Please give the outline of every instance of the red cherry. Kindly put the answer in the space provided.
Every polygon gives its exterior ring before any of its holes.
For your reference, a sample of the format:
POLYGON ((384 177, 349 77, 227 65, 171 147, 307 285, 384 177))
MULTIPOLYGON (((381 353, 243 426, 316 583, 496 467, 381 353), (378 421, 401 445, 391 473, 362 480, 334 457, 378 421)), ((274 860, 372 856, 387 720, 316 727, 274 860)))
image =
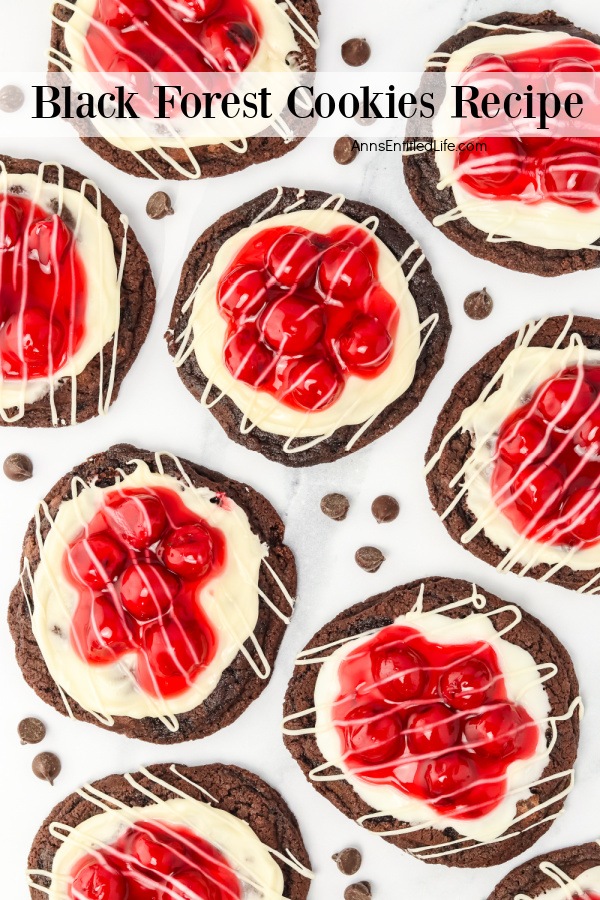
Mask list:
POLYGON ((346 744, 348 752, 357 755, 362 762, 370 764, 379 764, 393 760, 400 756, 404 752, 405 742, 401 721, 398 716, 391 714, 383 704, 378 705, 372 704, 356 708, 346 718, 347 726, 345 730, 346 744), (348 724, 352 722, 357 724, 348 724))
POLYGON ((549 71, 552 72, 576 72, 591 73, 595 72, 593 64, 583 59, 575 57, 564 57, 550 62, 549 71))
POLYGON ((29 254, 32 259, 38 260, 43 270, 59 266, 65 255, 71 240, 71 233, 62 219, 56 214, 45 219, 33 222, 29 228, 28 239, 29 254))
POLYGON ((563 152, 548 159, 545 168, 545 185, 549 198, 570 206, 576 206, 583 203, 593 203, 598 204, 600 200, 600 158, 594 153, 579 150, 563 152))
POLYGON ((200 523, 193 523, 176 528, 167 533, 161 542, 157 550, 158 555, 166 567, 185 579, 198 579, 207 573, 213 562, 213 544, 211 536, 207 529, 200 523))
POLYGON ((563 528, 572 533, 574 537, 583 542, 594 542, 600 539, 600 489, 581 488, 573 492, 566 502, 561 512, 561 518, 564 522, 563 528))
POLYGON ((184 691, 190 687, 199 671, 203 668, 208 657, 210 636, 194 622, 181 622, 176 618, 169 617, 162 622, 151 624, 144 631, 142 652, 138 661, 138 680, 142 689, 154 696, 173 696, 184 691))
POLYGON ((460 735, 460 720, 454 711, 442 703, 434 703, 423 707, 410 714, 407 721, 407 741, 410 752, 416 755, 428 754, 450 748, 456 744, 460 735))
POLYGON ((212 884, 208 878, 200 871, 195 870, 191 870, 179 874, 175 877, 171 888, 159 894, 157 900, 201 900, 217 900, 222 894, 220 888, 212 884))
POLYGON ((559 427, 570 429, 583 417, 593 403, 596 397, 596 391, 588 382, 573 374, 567 374, 553 379, 542 389, 539 399, 538 408, 548 421, 555 421, 559 427))
POLYGON ((4 250, 12 250, 18 242, 20 236, 21 228, 22 211, 10 198, 4 197, 0 199, 0 252, 4 250))
POLYGON ((243 21, 230 21, 226 19, 213 19, 208 21, 204 27, 200 41, 201 49, 208 63, 214 70, 224 72, 236 72, 243 71, 252 59, 256 51, 259 40, 257 32, 249 22, 243 21))
POLYGON ((499 73, 510 72, 512 71, 504 57, 498 54, 488 53, 482 53, 473 58, 470 64, 466 67, 465 71, 471 71, 499 73))
POLYGON ((56 317, 49 319, 48 311, 32 307, 25 309, 21 315, 15 314, 8 319, 2 331, 0 341, 0 352, 3 358, 3 370, 5 369, 3 357, 12 368, 16 367, 18 376, 22 374, 20 362, 26 365, 28 377, 35 377, 53 373, 63 365, 66 339, 64 329, 56 317))
POLYGON ((268 251, 266 259, 267 268, 279 284, 287 288, 305 287, 313 283, 319 261, 319 254, 317 249, 307 236, 301 233, 293 232, 286 232, 277 238, 268 251))
POLYGON ((515 504, 525 512, 535 515, 541 514, 546 517, 555 509, 562 494, 563 486, 563 480, 558 470, 551 466, 542 465, 538 467, 533 465, 526 467, 515 476, 512 485, 512 491, 515 504))
POLYGON ((163 566, 142 562, 131 564, 125 571, 122 578, 120 591, 123 607, 135 618, 139 621, 147 621, 161 617, 171 608, 174 597, 178 591, 179 585, 177 577, 163 566))
POLYGON ((343 380, 334 367, 328 360, 320 357, 310 357, 296 361, 289 369, 287 376, 287 384, 285 398, 290 400, 294 405, 309 411, 317 411, 322 410, 333 404, 343 390, 344 384, 343 380))
POLYGON ((522 751, 531 746, 533 738, 533 747, 527 755, 534 751, 537 738, 537 728, 529 718, 521 713, 521 709, 510 703, 500 703, 465 721, 464 732, 466 741, 477 754, 486 757, 507 759, 522 754, 522 751))
MULTIPOLYGON (((181 844, 169 840, 168 844, 141 830, 137 830, 132 840, 130 849, 131 855, 135 856, 143 868, 150 871, 170 876, 175 868, 185 863, 186 852, 181 844)), ((143 825, 137 827, 143 829, 143 825)))
POLYGON ((318 304, 294 295, 290 295, 282 297, 270 305, 265 312, 262 318, 261 324, 266 340, 271 347, 282 354, 292 356, 304 353, 312 348, 322 335, 325 323, 321 309, 318 304))
POLYGON ((252 325, 245 325, 229 337, 224 347, 224 358, 228 369, 234 377, 256 388, 265 382, 274 371, 275 358, 269 348, 264 345, 261 341, 256 327, 252 325))
POLYGON ((339 350, 341 358, 351 371, 355 369, 359 371, 377 367, 383 364, 389 356, 392 349, 392 338, 386 329, 378 319, 367 315, 357 315, 340 337, 339 350))
POLYGON ((263 307, 266 301, 266 284, 263 272, 248 266, 240 266, 233 269, 219 284, 217 296, 218 302, 222 311, 235 318, 242 316, 248 317, 257 314, 263 307))
MULTIPOLYGON (((87 627, 84 631, 84 646, 79 649, 90 662, 97 663, 107 663, 111 662, 130 649, 130 638, 121 612, 117 610, 110 596, 102 594, 94 597, 87 604, 81 601, 77 611, 76 618, 85 621, 87 627)), ((82 629, 77 629, 80 634, 82 629)))
POLYGON ((74 879, 71 888, 71 894, 75 900, 124 900, 128 895, 128 889, 126 880, 118 871, 107 864, 102 864, 98 862, 90 862, 81 869, 74 879))
POLYGON ((525 158, 524 149, 515 138, 489 136, 483 142, 474 142, 474 148, 483 143, 485 149, 460 150, 458 154, 458 163, 461 168, 463 180, 484 195, 489 194, 493 196, 498 186, 511 187, 509 193, 518 194, 528 182, 523 183, 522 168, 525 158))
POLYGON ((177 14, 186 20, 193 21, 198 21, 211 15, 216 11, 222 0, 167 0, 167 4, 173 13, 177 14))
POLYGON ((111 502, 106 508, 106 516, 112 528, 123 542, 137 550, 141 550, 149 547, 159 539, 167 524, 165 510, 160 500, 151 494, 138 493, 131 495, 125 495, 111 502))
POLYGON ((546 436, 546 426, 539 420, 528 417, 512 424, 501 435, 498 446, 501 457, 514 465, 518 465, 531 457, 535 451, 535 461, 543 459, 550 451, 546 436))
POLYGON ((425 661, 422 656, 401 642, 376 648, 372 654, 371 666, 374 681, 378 689, 385 698, 392 701, 399 702, 413 699, 422 695, 426 679, 425 668, 425 661))
POLYGON ((453 806, 460 802, 460 795, 473 784, 477 777, 476 767, 468 754, 463 751, 453 751, 428 761, 423 761, 418 765, 416 780, 430 796, 437 799, 439 804, 445 804, 453 806))
POLYGON ((319 271, 319 278, 321 287, 328 296, 338 300, 347 300, 361 298, 371 285, 373 280, 373 274, 370 262, 364 252, 356 246, 348 242, 343 242, 329 248, 323 255, 319 271))
POLYGON ((449 669, 441 676, 439 688, 442 696, 451 707, 460 710, 468 710, 480 707, 490 702, 495 695, 494 677, 491 670, 484 661, 473 658, 461 662, 454 668, 449 669))
POLYGON ((126 554, 122 547, 106 533, 97 533, 78 540, 70 549, 68 553, 69 564, 74 574, 84 583, 92 587, 101 588, 114 581, 121 572, 126 560, 126 554))
POLYGON ((581 426, 575 443, 587 453, 593 448, 598 448, 600 445, 600 409, 595 409, 584 421, 581 426))
POLYGON ((150 0, 100 0, 99 12, 101 20, 108 26, 121 29, 126 28, 134 24, 134 19, 139 19, 144 20, 148 18, 151 12, 152 5, 150 0))

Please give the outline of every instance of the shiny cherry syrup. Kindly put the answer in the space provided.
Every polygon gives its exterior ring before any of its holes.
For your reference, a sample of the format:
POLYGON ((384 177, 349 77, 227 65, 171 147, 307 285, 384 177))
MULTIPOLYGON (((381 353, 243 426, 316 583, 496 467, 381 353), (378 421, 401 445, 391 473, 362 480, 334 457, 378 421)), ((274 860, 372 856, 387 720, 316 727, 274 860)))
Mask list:
POLYGON ((70 584, 78 590, 78 601, 73 615, 70 639, 75 651, 90 665, 105 665, 117 661, 126 654, 137 654, 135 678, 141 689, 151 696, 167 698, 183 693, 215 656, 218 639, 198 600, 199 590, 222 571, 227 556, 224 534, 193 515, 174 491, 162 488, 132 489, 111 492, 100 509, 68 548, 64 556, 63 571, 70 584))
POLYGON ((332 708, 332 717, 343 748, 345 764, 353 775, 374 784, 388 785, 413 798, 427 802, 437 813, 459 819, 476 819, 494 810, 506 795, 508 765, 534 755, 540 730, 522 706, 508 700, 503 674, 495 650, 484 641, 461 644, 436 644, 426 639, 417 629, 402 625, 390 625, 350 653, 339 665, 340 692, 332 708))
POLYGON ((324 234, 288 226, 265 229, 247 242, 220 278, 217 293, 219 308, 228 325, 224 350, 224 364, 233 376, 294 409, 311 412, 326 409, 339 398, 350 375, 373 380, 386 369, 390 361, 399 320, 398 305, 377 279, 379 251, 373 239, 357 228, 342 226, 324 234))

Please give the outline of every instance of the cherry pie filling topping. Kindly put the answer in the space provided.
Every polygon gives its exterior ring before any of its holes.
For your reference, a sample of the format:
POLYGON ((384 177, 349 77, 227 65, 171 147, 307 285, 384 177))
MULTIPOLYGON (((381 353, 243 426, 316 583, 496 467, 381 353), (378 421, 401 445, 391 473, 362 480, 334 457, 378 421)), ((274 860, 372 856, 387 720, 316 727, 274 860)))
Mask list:
POLYGON ((379 253, 375 240, 362 229, 342 226, 324 234, 289 226, 268 228, 249 240, 220 277, 217 290, 217 303, 228 325, 223 353, 226 369, 237 379, 297 410, 312 412, 328 409, 340 396, 351 374, 369 381, 376 378, 389 366, 400 315, 397 303, 380 282, 377 275, 379 253))
POLYGON ((250 0, 97 0, 85 39, 85 60, 88 71, 123 73, 158 72, 240 72, 246 69, 258 51, 262 32, 262 24, 250 0))
POLYGON ((0 363, 1 379, 7 381, 26 381, 52 377, 77 352, 84 338, 87 290, 85 266, 77 249, 72 231, 61 217, 47 212, 21 194, 0 194, 0 363))
MULTIPOLYGON (((517 200, 530 204, 548 200, 584 211, 596 209, 600 204, 600 138, 573 135, 558 138, 541 134, 521 137, 515 132, 513 136, 482 135, 472 141, 483 143, 486 149, 476 148, 456 151, 455 165, 462 168, 457 182, 475 196, 497 200, 517 200)), ((480 71, 489 79, 489 73, 536 73, 545 74, 548 90, 564 90, 564 73, 572 73, 575 83, 579 72, 587 77, 600 71, 600 46, 583 39, 573 38, 558 41, 550 45, 507 55, 481 54, 473 59, 466 72, 480 71), (553 77, 559 81, 553 86, 553 77)), ((471 119, 468 125, 470 139, 476 122, 471 119)), ((572 128, 577 127, 574 119, 572 128)))
POLYGON ((491 489, 495 502, 519 533, 542 543, 582 548, 597 544, 600 539, 600 366, 587 365, 564 370, 538 387, 529 401, 506 418, 499 430, 491 480, 491 489))
POLYGON ((511 763, 534 756, 540 731, 523 706, 509 700, 498 657, 492 646, 483 641, 461 644, 439 644, 429 641, 416 628, 392 624, 348 654, 339 667, 340 692, 333 705, 332 716, 343 749, 345 765, 352 775, 376 785, 388 785, 411 797, 425 802, 441 815, 459 819, 476 819, 489 813, 497 807, 507 794, 507 769, 511 763))
POLYGON ((199 592, 223 570, 226 558, 226 543, 224 534, 190 511, 177 493, 167 488, 155 487, 148 489, 131 488, 109 493, 102 506, 64 553, 63 573, 79 595, 72 619, 70 641, 77 654, 91 666, 101 666, 116 662, 126 654, 136 653, 135 682, 149 696, 168 698, 184 693, 215 656, 218 639, 199 601, 199 592))
POLYGON ((213 845, 186 827, 158 820, 138 821, 130 827, 112 844, 103 846, 82 858, 72 871, 68 895, 69 900, 242 900, 243 894, 240 880, 223 854, 213 845))

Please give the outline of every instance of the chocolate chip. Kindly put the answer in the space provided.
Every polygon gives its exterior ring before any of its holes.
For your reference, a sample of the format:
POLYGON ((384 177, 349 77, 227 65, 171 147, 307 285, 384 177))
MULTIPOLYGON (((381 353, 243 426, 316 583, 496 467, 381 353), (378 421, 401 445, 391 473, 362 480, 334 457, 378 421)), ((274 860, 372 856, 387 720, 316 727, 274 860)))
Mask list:
POLYGON ((388 523, 394 521, 398 516, 400 508, 398 501, 393 497, 389 495, 380 495, 372 502, 371 510, 374 517, 378 523, 388 523))
POLYGON ((485 287, 484 289, 470 293, 466 298, 464 302, 464 311, 471 319, 478 320, 482 320, 489 316, 493 308, 493 300, 485 287))
POLYGON ((151 195, 147 203, 146 208, 147 215, 152 219, 159 220, 174 213, 169 195, 163 191, 157 191, 151 195))
POLYGON ((351 876, 357 873, 362 863, 362 856, 359 850, 355 848, 346 848, 340 852, 335 854, 331 857, 336 863, 338 868, 342 874, 351 876))
POLYGON ((42 721, 33 717, 27 717, 20 722, 18 726, 18 735, 23 745, 40 743, 46 737, 46 727, 42 721))
POLYGON ((368 900, 372 897, 371 886, 369 882, 366 881, 362 881, 349 885, 344 892, 344 900, 368 900))
POLYGON ((54 753, 48 752, 42 752, 34 757, 32 764, 32 768, 33 772, 39 779, 48 781, 52 786, 61 769, 61 763, 59 759, 54 753))
POLYGON ((369 59, 371 55, 371 49, 369 43, 363 38, 354 38, 348 40, 342 44, 341 51, 342 58, 346 64, 355 67, 363 66, 369 59))
POLYGON ((341 165, 347 165, 354 161, 358 155, 358 148, 355 139, 348 136, 342 136, 335 142, 333 153, 335 161, 341 165))
POLYGON ((365 116, 360 113, 353 117, 357 123, 362 126, 369 126, 373 124, 377 121, 377 117, 369 115, 365 116))
POLYGON ((3 470, 6 477, 13 481, 19 482, 27 480, 32 477, 33 471, 33 466, 30 458, 23 454, 15 453, 8 456, 5 460, 3 466, 3 470))
POLYGON ((320 504, 322 512, 331 519, 338 521, 345 520, 349 509, 349 500, 345 495, 338 493, 331 493, 324 496, 321 500, 320 504))
POLYGON ((0 89, 0 110, 3 112, 15 112, 23 106, 25 99, 25 95, 21 88, 15 85, 6 85, 0 89))
POLYGON ((385 560, 385 556, 378 548, 370 546, 366 546, 358 549, 355 554, 355 560, 357 564, 367 572, 372 573, 377 572, 385 560))

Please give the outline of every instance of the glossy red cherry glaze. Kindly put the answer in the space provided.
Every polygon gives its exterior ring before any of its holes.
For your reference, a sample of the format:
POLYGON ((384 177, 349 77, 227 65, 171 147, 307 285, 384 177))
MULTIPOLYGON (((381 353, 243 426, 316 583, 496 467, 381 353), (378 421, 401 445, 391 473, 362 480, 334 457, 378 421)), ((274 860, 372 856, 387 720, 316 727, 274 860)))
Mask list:
POLYGON ((544 543, 583 547, 595 544, 600 540, 600 365, 566 369, 540 386, 528 402, 510 414, 499 429, 496 454, 491 480, 491 488, 495 501, 519 533, 544 543))
POLYGON ((104 504, 65 553, 63 571, 70 583, 77 589, 79 598, 72 620, 71 642, 77 653, 90 665, 104 665, 115 662, 126 653, 137 655, 136 681, 144 692, 154 697, 172 697, 191 687, 198 674, 213 660, 218 640, 198 600, 198 591, 222 570, 226 555, 225 536, 194 515, 175 492, 164 488, 147 489, 130 489, 109 493, 104 504))
POLYGON ((85 48, 86 65, 89 71, 124 73, 155 72, 229 72, 244 71, 258 50, 263 27, 249 0, 98 0, 86 35, 85 48))
POLYGON ((537 748, 539 729, 523 707, 508 700, 504 679, 495 650, 484 641, 461 644, 439 644, 428 641, 416 628, 392 624, 349 653, 339 666, 340 691, 331 713, 344 750, 344 762, 353 775, 371 783, 389 785, 410 796, 425 801, 439 813, 454 818, 475 819, 492 811, 506 795, 506 771, 510 763, 533 756, 537 748))
POLYGON ((2 380, 28 380, 53 376, 78 350, 85 334, 86 288, 85 268, 77 250, 71 231, 58 215, 51 215, 22 195, 0 195, 0 366, 2 380))
POLYGON ((83 857, 71 872, 71 883, 68 889, 68 900, 242 900, 242 887, 239 879, 226 858, 215 846, 185 827, 154 819, 137 822, 130 827, 113 843, 83 857))
MULTIPOLYGON (((515 132, 514 136, 496 136, 482 135, 481 140, 486 146, 485 150, 477 149, 457 151, 455 164, 464 168, 458 182, 475 195, 496 200, 509 199, 531 204, 549 200, 586 211, 600 206, 600 138, 571 136, 559 138, 543 136, 519 137, 515 132)), ((477 83, 471 73, 481 70, 483 78, 488 78, 490 73, 546 73, 551 81, 553 73, 558 80, 557 87, 564 89, 564 72, 574 73, 569 83, 576 81, 578 71, 588 77, 595 72, 600 72, 600 46, 584 39, 570 38, 547 46, 503 56, 488 54, 476 56, 466 71, 470 73, 469 84, 477 83)), ((469 120, 470 138, 476 121, 469 120)))
POLYGON ((354 375, 367 379, 376 378, 389 365, 399 320, 399 308, 377 278, 379 252, 374 239, 358 228, 339 226, 326 235, 289 226, 265 229, 249 240, 220 278, 217 295, 219 307, 228 324, 224 355, 225 365, 235 377, 259 390, 270 393, 281 402, 295 409, 317 411, 327 408, 339 397, 349 376, 354 375))

